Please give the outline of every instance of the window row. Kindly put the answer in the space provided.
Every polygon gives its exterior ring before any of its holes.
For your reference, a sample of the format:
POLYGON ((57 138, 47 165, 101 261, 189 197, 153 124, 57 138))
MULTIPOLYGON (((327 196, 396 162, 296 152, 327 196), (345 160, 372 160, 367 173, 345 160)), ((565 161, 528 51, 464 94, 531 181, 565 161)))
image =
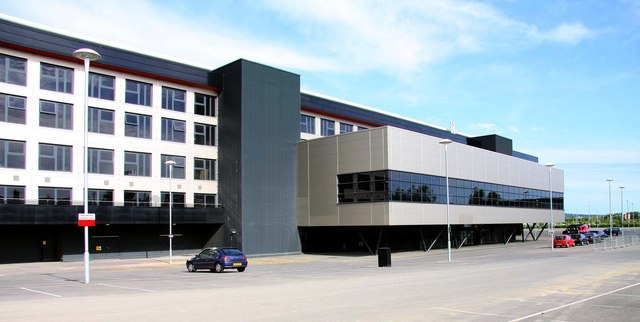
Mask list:
MULTIPOLYGON (((446 203, 446 178, 444 177, 390 170, 338 175, 338 203, 350 203, 388 201, 401 201, 421 203, 435 203, 442 204, 446 203)), ((549 191, 452 178, 449 178, 449 199, 450 204, 525 208, 549 209, 549 191)), ((564 204, 563 192, 552 192, 553 209, 564 209, 564 204)))
MULTIPOLYGON (((40 63, 40 89, 73 94, 73 69, 45 63, 40 63)), ((0 82, 18 85, 26 86, 26 75, 27 59, 0 54, 0 82)), ((115 100, 115 77, 97 73, 89 73, 88 96, 108 100, 115 100)), ((152 106, 152 97, 153 85, 148 83, 126 79, 125 92, 125 103, 146 106, 152 106)), ((161 95, 162 99, 161 105, 163 109, 185 112, 186 100, 186 91, 174 88, 163 86, 161 95)), ((215 117, 215 96, 198 93, 195 93, 195 98, 193 110, 195 114, 215 117)))
MULTIPOLYGON (((56 187, 38 187, 38 204, 53 205, 72 205, 72 188, 56 187)), ((200 207, 213 207, 217 206, 217 194, 194 193, 191 205, 186 203, 184 192, 171 192, 174 207, 183 207, 187 206, 200 207)), ((25 204, 25 186, 16 186, 0 185, 0 204, 25 204)), ((124 206, 147 207, 152 206, 151 201, 151 191, 134 191, 124 190, 124 206)), ((105 189, 88 189, 88 204, 94 206, 114 206, 113 190, 105 189)), ((160 194, 161 206, 164 207, 168 206, 170 202, 170 193, 163 190, 160 194)))
MULTIPOLYGON (((309 115, 301 114, 300 123, 300 131, 303 133, 316 134, 315 127, 315 117, 309 115)), ((336 130, 336 121, 322 118, 321 121, 321 129, 320 134, 323 136, 330 136, 335 134, 336 130)), ((354 125, 347 123, 339 122, 339 134, 354 132, 354 125)), ((356 126, 358 131, 367 129, 366 127, 356 126)))
MULTIPOLYGON (((40 126, 63 129, 73 129, 73 105, 69 104, 44 100, 40 100, 39 122, 40 126)), ((22 124, 26 124, 25 98, 0 93, 0 121, 22 124)), ((101 108, 89 107, 87 124, 89 132, 105 134, 115 134, 114 126, 115 111, 101 108)), ((152 116, 126 112, 124 128, 125 136, 152 139, 152 116)), ((186 121, 162 118, 161 123, 161 140, 184 143, 186 142, 185 134, 186 121)), ((216 125, 194 123, 194 145, 216 146, 216 125)))
MULTIPOLYGON (((72 146, 39 143, 39 159, 38 170, 72 172, 72 146)), ((25 163, 26 155, 25 150, 26 142, 0 139, 0 168, 8 168, 25 169, 25 163)), ((124 176, 151 176, 151 153, 124 151, 124 176)), ((93 148, 88 148, 88 173, 107 174, 114 174, 114 150, 93 148)), ((195 157, 193 165, 193 179, 200 180, 216 180, 216 160, 195 157)), ((162 178, 169 178, 169 166, 164 163, 170 160, 176 162, 173 168, 172 178, 186 179, 185 164, 185 156, 166 155, 162 154, 160 165, 162 178)))

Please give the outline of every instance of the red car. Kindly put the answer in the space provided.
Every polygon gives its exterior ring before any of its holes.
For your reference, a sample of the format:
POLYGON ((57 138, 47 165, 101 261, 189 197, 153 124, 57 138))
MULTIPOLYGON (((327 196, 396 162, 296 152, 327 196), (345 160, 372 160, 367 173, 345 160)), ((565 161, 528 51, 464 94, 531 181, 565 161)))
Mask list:
POLYGON ((562 235, 558 236, 555 236, 554 241, 554 248, 557 247, 575 247, 575 241, 568 235, 562 235))

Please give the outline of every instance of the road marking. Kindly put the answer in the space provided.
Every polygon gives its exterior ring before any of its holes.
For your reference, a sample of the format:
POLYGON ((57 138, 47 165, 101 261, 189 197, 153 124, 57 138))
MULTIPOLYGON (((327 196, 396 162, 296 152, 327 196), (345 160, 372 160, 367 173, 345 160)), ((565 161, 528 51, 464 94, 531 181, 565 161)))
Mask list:
POLYGON ((604 296, 608 295, 633 287, 640 285, 640 282, 620 288, 604 293, 584 299, 563 305, 553 308, 542 311, 523 317, 514 319, 507 322, 513 322, 520 321, 539 315, 543 314, 570 306, 588 301, 594 299, 604 296))
POLYGON ((449 311, 477 315, 490 316, 509 317, 511 316, 505 315, 496 314, 484 313, 476 312, 461 310, 451 309, 439 307, 433 307, 433 309, 436 309, 449 311))
POLYGON ((115 285, 103 283, 98 283, 99 285, 116 288, 120 288, 125 289, 142 291, 147 292, 155 292, 152 290, 147 289, 121 286, 115 285))
POLYGON ((45 295, 61 298, 62 296, 54 294, 41 291, 31 289, 23 287, 19 288, 26 291, 28 291, 45 295))

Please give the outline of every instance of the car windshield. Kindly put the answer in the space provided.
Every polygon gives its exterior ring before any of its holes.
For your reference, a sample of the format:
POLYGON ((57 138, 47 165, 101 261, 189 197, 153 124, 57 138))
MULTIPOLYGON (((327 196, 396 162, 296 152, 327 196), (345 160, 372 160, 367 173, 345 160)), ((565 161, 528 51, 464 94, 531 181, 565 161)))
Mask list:
POLYGON ((558 240, 564 240, 565 238, 565 236, 556 236, 555 239, 558 240))
POLYGON ((240 250, 234 249, 224 249, 224 253, 227 255, 243 255, 243 254, 240 250))

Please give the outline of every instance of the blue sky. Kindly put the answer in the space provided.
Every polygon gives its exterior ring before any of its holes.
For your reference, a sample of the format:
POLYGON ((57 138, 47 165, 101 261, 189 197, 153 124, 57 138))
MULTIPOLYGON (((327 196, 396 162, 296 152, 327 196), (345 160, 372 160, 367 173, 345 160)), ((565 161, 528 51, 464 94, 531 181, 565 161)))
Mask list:
POLYGON ((640 211, 640 0, 564 1, 475 1, 277 0, 255 1, 219 0, 203 1, 14 1, 0 0, 2 13, 84 38, 213 69, 241 57, 300 74, 303 89, 366 105, 443 127, 455 120, 458 132, 473 136, 498 134, 512 139, 516 150, 538 156, 541 163, 554 163, 565 172, 565 208, 568 213, 599 213, 608 213, 609 205, 607 178, 612 178, 612 207, 614 212, 620 212, 620 185, 625 185, 623 203, 640 211))

